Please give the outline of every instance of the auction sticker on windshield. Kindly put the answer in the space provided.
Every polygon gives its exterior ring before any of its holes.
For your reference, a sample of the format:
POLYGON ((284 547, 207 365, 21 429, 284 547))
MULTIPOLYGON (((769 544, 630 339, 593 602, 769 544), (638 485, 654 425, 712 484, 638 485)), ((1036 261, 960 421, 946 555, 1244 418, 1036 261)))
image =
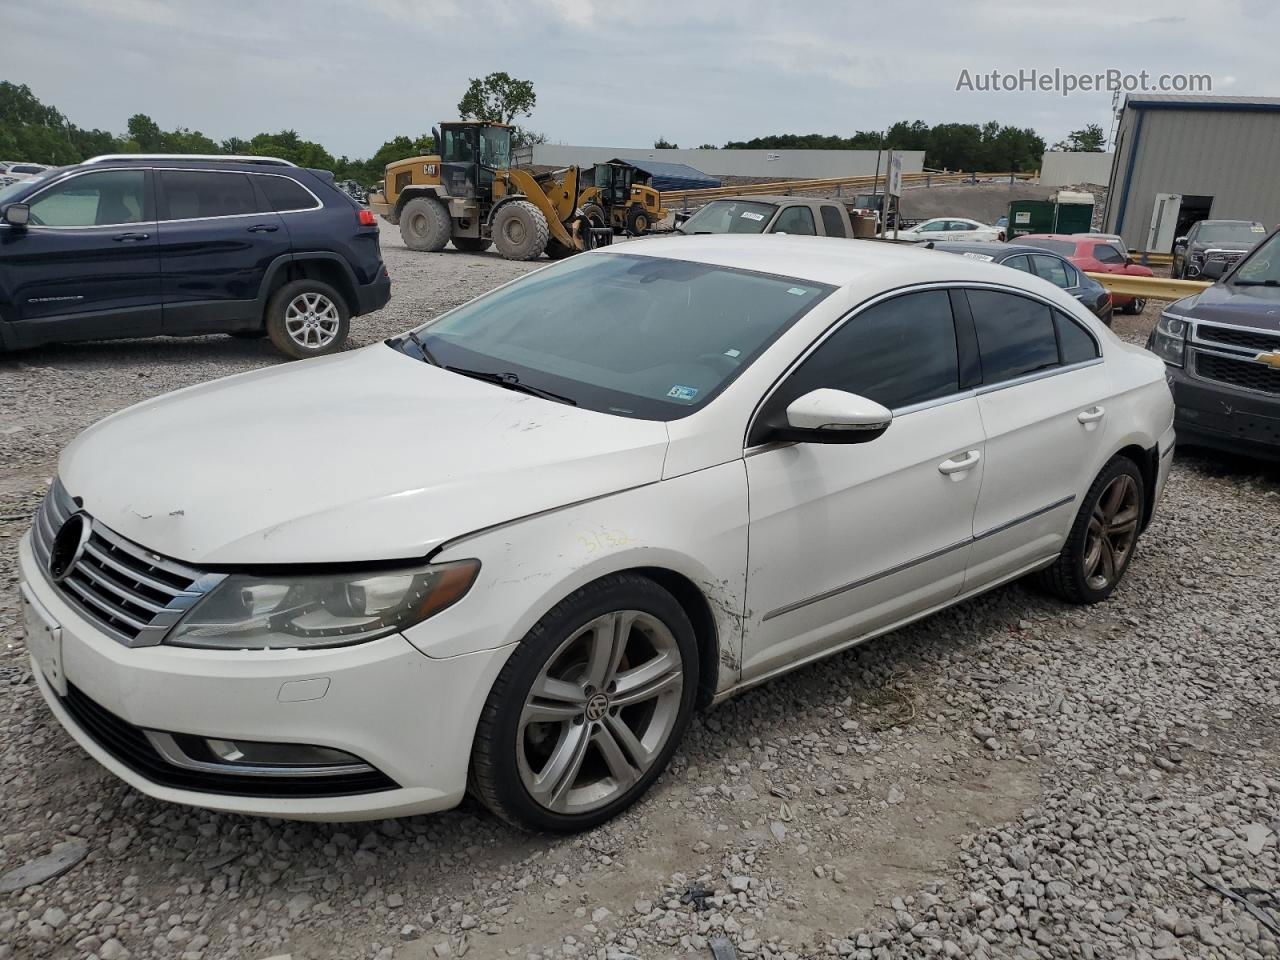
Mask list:
POLYGON ((755 221, 761 221, 765 219, 764 215, 751 211, 743 211, 740 215, 741 218, 749 219, 755 221))
POLYGON ((699 389, 681 385, 675 385, 667 392, 667 397, 680 400, 691 401, 696 397, 699 389))

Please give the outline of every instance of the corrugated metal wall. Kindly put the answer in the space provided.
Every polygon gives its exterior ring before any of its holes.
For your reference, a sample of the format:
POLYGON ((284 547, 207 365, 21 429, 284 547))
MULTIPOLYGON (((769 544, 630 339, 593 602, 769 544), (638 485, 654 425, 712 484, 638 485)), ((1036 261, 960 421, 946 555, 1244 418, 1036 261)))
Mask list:
MULTIPOLYGON (((553 144, 538 144, 533 147, 533 164, 554 166, 589 165, 619 157, 636 158, 687 164, 712 176, 743 176, 777 178, 822 178, 872 176, 876 170, 877 151, 873 150, 785 150, 659 149, 577 146, 553 144)), ((924 151, 901 151, 903 173, 917 173, 923 170, 924 151)), ((887 150, 880 158, 879 171, 884 175, 887 158, 887 150)))
POLYGON ((1040 183, 1045 186, 1069 186, 1086 183, 1099 185, 1108 183, 1114 154, 1099 152, 1077 152, 1047 151, 1043 154, 1040 175, 1040 183))
POLYGON ((1120 233, 1130 248, 1141 249, 1145 245, 1157 193, 1212 196, 1211 218, 1260 220, 1269 228, 1280 223, 1280 178, 1275 174, 1280 157, 1280 112, 1209 109, 1128 109, 1124 113, 1117 140, 1117 159, 1107 205, 1106 230, 1120 233), (1137 153, 1130 172, 1130 156, 1136 143, 1137 153))

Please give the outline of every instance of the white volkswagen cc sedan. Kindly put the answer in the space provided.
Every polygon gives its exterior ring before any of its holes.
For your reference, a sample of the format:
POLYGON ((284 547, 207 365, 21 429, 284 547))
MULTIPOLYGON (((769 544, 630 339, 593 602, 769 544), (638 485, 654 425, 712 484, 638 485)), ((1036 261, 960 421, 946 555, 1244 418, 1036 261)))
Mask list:
POLYGON ((709 236, 646 240, 575 257, 525 276, 384 344, 199 385, 128 408, 87 430, 62 453, 58 476, 20 548, 27 634, 39 687, 56 717, 92 757, 144 793, 174 802, 275 817, 349 820, 435 811, 458 804, 468 789, 500 816, 533 829, 570 832, 597 824, 631 805, 662 772, 697 708, 1031 572, 1069 602, 1099 602, 1117 588, 1160 496, 1174 449, 1173 406, 1160 360, 1122 342, 1059 288, 1021 271, 917 248, 807 237, 709 236))

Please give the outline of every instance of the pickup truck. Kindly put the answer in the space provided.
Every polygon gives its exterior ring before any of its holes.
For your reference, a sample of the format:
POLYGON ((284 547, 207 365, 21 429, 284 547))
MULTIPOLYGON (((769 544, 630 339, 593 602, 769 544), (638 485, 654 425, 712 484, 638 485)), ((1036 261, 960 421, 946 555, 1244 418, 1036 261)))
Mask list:
POLYGON ((840 201, 822 198, 772 195, 761 195, 713 200, 682 221, 677 217, 676 232, 684 234, 762 234, 766 233, 827 236, 847 238, 855 236, 848 211, 840 201))

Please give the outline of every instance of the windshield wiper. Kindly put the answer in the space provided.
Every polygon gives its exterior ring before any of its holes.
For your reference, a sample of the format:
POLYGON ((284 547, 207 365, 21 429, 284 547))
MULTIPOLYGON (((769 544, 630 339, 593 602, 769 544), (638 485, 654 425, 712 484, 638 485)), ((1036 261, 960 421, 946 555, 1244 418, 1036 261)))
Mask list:
POLYGON ((1262 286, 1273 287, 1280 286, 1280 280, 1273 279, 1259 280, 1252 280, 1243 279, 1233 281, 1233 285, 1240 286, 1262 286))
POLYGON ((545 399, 577 407, 577 402, 571 398, 522 382, 516 374, 511 372, 499 373, 461 368, 447 365, 444 369, 458 374, 520 392, 545 399))
POLYGON ((424 341, 420 338, 416 331, 411 330, 406 332, 405 337, 412 341, 419 350, 422 356, 423 361, 436 366, 443 366, 426 345, 424 341))

